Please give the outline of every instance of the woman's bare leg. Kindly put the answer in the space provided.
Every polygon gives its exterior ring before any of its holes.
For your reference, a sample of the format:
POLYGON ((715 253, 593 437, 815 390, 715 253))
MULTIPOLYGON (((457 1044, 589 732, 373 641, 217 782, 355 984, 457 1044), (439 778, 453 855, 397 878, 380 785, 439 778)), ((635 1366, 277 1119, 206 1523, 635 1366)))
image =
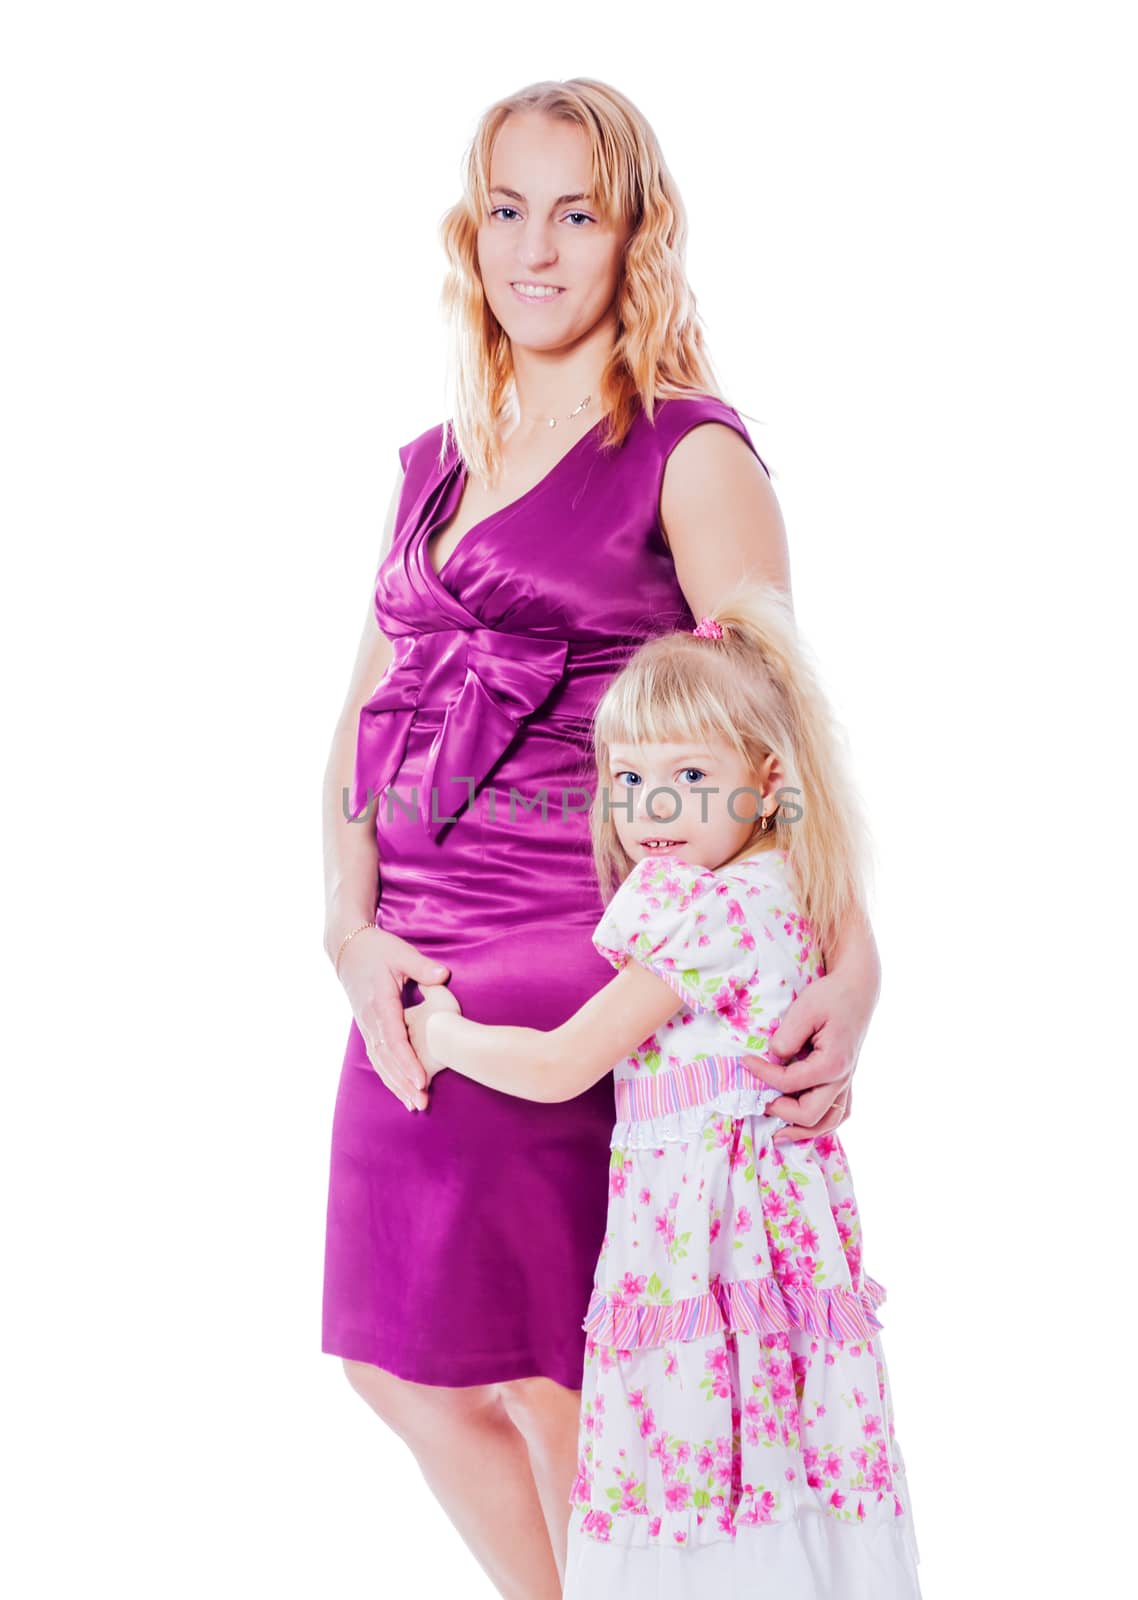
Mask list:
POLYGON ((343 1364, 351 1385, 410 1448, 427 1483, 459 1533, 504 1600, 560 1600, 563 1580, 551 1543, 545 1513, 527 1443, 506 1410, 497 1385, 453 1389, 421 1385, 401 1379, 371 1364, 344 1359, 343 1364))
POLYGON ((580 1391, 569 1390, 549 1379, 538 1377, 499 1384, 504 1407, 525 1439, 561 1582, 564 1583, 571 1493, 577 1468, 580 1391))

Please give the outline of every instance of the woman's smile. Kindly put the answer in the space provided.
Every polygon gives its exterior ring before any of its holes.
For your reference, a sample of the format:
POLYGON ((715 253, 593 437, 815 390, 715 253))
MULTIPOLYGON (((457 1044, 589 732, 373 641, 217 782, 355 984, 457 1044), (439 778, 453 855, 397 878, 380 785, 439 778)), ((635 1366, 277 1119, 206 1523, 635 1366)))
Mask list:
POLYGON ((545 304, 557 299, 565 292, 563 286, 548 285, 525 281, 514 281, 510 286, 516 298, 528 304, 545 304))

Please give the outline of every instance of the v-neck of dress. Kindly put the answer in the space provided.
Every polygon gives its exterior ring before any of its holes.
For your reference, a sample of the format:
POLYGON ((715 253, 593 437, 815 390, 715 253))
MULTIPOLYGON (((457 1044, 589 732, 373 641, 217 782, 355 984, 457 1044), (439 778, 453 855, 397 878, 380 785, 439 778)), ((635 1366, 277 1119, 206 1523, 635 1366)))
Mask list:
POLYGON ((549 485, 566 463, 578 453, 586 443, 593 439, 607 417, 602 417, 561 456, 540 479, 518 497, 471 525, 439 569, 435 570, 428 548, 431 538, 440 525, 450 520, 460 507, 467 476, 464 463, 458 455, 447 471, 450 481, 439 503, 438 510, 427 518, 420 530, 417 545, 420 561, 429 579, 454 599, 445 582, 448 570, 472 539, 487 528, 515 511, 549 485), (453 503, 455 485, 461 485, 457 503, 453 503))

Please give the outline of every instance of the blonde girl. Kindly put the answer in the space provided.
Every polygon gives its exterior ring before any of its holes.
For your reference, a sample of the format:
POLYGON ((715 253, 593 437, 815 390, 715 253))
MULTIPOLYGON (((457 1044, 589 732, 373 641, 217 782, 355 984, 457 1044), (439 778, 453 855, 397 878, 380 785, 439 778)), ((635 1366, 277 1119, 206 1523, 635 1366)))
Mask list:
POLYGON ((446 986, 433 986, 407 1014, 411 1036, 433 1082, 447 1067, 502 1092, 545 1102, 566 1102, 612 1071, 616 1094, 607 1225, 582 1326, 588 1339, 565 1600, 714 1600, 715 1595, 793 1600, 916 1600, 918 1551, 877 1316, 885 1289, 865 1271, 859 1215, 845 1151, 836 1133, 781 1146, 773 1089, 745 1061, 766 1055, 788 1006, 825 971, 825 950, 863 890, 868 845, 838 735, 784 599, 774 589, 744 588, 692 630, 661 635, 638 650, 601 699, 595 722, 596 791, 591 811, 595 864, 606 905, 592 942, 618 974, 560 1027, 484 1026, 463 1016, 446 986))

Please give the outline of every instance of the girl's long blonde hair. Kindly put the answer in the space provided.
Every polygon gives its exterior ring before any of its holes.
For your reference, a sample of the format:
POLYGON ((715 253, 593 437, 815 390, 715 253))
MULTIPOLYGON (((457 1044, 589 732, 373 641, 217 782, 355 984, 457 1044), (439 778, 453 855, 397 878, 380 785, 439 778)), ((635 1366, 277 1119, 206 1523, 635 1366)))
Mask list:
POLYGON ((595 792, 589 815, 594 862, 603 900, 607 902, 634 865, 620 843, 612 815, 613 804, 626 803, 627 791, 612 792, 609 751, 614 744, 671 743, 694 739, 721 740, 736 751, 756 775, 772 752, 785 775, 773 827, 761 832, 759 820, 732 863, 771 848, 786 850, 798 896, 798 910, 811 924, 823 954, 831 952, 847 913, 865 907, 872 848, 859 797, 850 775, 845 736, 832 713, 806 646, 799 636, 787 596, 774 587, 744 579, 713 613, 724 632, 721 640, 698 637, 689 631, 661 634, 638 648, 605 690, 594 715, 595 792))
POLYGON ((444 426, 438 464, 444 465, 452 437, 467 467, 487 483, 496 481, 502 462, 497 426, 515 401, 510 341, 487 303, 477 263, 477 231, 491 208, 489 185, 491 152, 500 127, 511 114, 540 113, 581 127, 589 139, 592 153, 591 191, 606 216, 622 218, 630 227, 617 296, 618 334, 602 377, 597 409, 606 414, 602 448, 615 449, 624 441, 639 406, 652 422, 657 398, 695 394, 723 398, 708 355, 684 261, 687 232, 686 211, 650 124, 631 102, 608 84, 589 78, 537 82, 495 102, 483 112, 464 160, 462 197, 442 218, 441 235, 449 265, 441 300, 450 325, 453 415, 444 426))

